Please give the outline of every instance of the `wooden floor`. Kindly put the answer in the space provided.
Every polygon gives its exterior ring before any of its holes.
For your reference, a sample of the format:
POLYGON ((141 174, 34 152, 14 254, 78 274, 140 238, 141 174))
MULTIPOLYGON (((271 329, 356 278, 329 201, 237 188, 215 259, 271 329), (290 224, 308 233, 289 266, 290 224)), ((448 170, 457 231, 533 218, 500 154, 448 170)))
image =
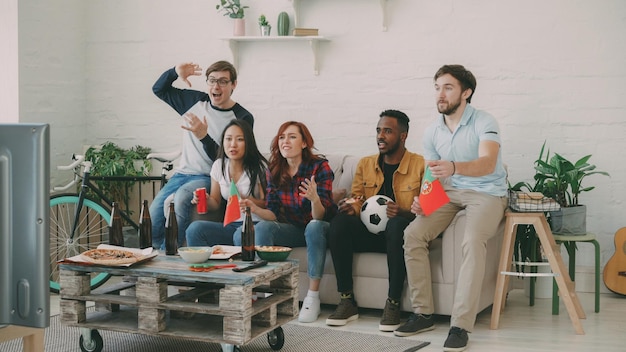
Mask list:
MULTIPOLYGON (((552 351, 584 352, 593 351, 611 352, 626 351, 626 297, 613 294, 601 294, 601 313, 593 313, 594 297, 592 293, 578 293, 583 308, 588 317, 582 321, 585 335, 576 335, 561 299, 561 314, 556 316, 551 314, 551 299, 537 299, 534 307, 528 306, 528 299, 521 288, 509 292, 505 310, 500 320, 499 330, 490 330, 491 308, 479 313, 474 331, 469 336, 470 341, 467 351, 478 352, 487 352, 491 351, 506 352, 531 351, 535 352, 552 351)), ((437 317, 436 329, 405 338, 432 342, 424 348, 419 352, 441 351, 449 329, 449 317, 437 317)), ((390 334, 377 331, 381 310, 361 310, 359 319, 343 327, 333 327, 332 329, 390 336, 390 334)), ((298 324, 332 328, 325 325, 325 319, 333 310, 334 306, 324 306, 320 318, 314 323, 308 324, 294 323, 298 324)), ((58 296, 51 295, 51 314, 58 314, 58 296)))
MULTIPOLYGON (((536 352, 551 351, 585 352, 594 351, 626 351, 626 297, 613 294, 601 294, 601 313, 593 313, 594 295, 590 293, 579 293, 579 298, 587 316, 582 322, 586 335, 576 335, 561 299, 561 313, 555 317, 551 313, 551 299, 536 299, 535 306, 528 306, 529 302, 522 289, 516 289, 509 293, 504 312, 500 319, 500 326, 498 330, 490 330, 491 307, 480 313, 473 332, 469 336, 470 340, 467 351, 478 352, 487 352, 492 351, 505 352, 532 351, 536 352)), ((441 351, 449 329, 449 317, 439 316, 434 330, 418 334, 407 338, 432 342, 419 352, 441 351)), ((344 330, 390 336, 377 330, 381 311, 373 310, 361 311, 359 320, 340 328, 344 330)), ((322 315, 314 325, 325 326, 325 320, 334 307, 324 307, 322 315)))

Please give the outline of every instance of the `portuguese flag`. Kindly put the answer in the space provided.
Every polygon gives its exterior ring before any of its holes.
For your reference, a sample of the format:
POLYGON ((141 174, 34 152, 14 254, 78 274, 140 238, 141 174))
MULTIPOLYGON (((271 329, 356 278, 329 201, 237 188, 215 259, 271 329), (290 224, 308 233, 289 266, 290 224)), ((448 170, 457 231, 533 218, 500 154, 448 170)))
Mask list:
POLYGON ((239 202, 239 196, 237 188, 233 180, 231 178, 230 190, 230 194, 227 203, 224 219, 224 226, 225 226, 237 220, 241 217, 241 214, 239 202))
POLYGON ((430 215, 442 206, 450 202, 449 198, 439 180, 433 177, 431 173, 430 168, 426 165, 425 176, 424 174, 422 185, 420 190, 419 199, 420 204, 423 211, 426 216, 430 215))

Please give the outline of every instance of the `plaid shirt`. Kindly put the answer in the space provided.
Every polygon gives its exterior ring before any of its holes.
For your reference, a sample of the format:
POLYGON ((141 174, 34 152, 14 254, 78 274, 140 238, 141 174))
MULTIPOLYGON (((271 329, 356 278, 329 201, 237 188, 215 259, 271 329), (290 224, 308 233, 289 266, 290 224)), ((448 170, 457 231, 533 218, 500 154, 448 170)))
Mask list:
POLYGON ((299 187, 304 180, 314 175, 317 186, 317 191, 323 206, 326 209, 325 220, 330 219, 337 211, 337 206, 334 204, 332 196, 332 183, 334 178, 334 174, 326 159, 322 160, 315 160, 308 164, 301 163, 297 172, 292 178, 290 182, 284 185, 280 188, 272 182, 269 171, 266 172, 267 182, 266 202, 267 206, 277 217, 277 221, 289 223, 303 228, 312 220, 311 207, 311 201, 299 195, 299 187))

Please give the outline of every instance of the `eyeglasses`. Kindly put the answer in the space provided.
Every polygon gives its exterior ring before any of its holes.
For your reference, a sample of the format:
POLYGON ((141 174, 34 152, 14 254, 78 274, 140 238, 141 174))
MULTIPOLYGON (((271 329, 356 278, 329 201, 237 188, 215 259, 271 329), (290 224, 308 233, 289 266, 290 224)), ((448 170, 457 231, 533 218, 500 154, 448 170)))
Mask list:
POLYGON ((207 80, 206 81, 209 86, 215 86, 217 83, 220 87, 224 87, 228 85, 231 81, 226 79, 221 79, 217 80, 213 78, 207 78, 207 80))

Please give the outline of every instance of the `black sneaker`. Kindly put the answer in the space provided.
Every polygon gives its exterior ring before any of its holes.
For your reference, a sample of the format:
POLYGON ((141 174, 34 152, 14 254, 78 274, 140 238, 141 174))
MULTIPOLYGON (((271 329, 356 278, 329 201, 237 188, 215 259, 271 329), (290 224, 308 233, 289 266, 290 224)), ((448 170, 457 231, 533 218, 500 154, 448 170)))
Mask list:
POLYGON ((326 324, 332 326, 341 326, 345 325, 349 322, 358 319, 358 308, 356 304, 352 298, 344 298, 342 297, 336 309, 326 320, 326 324))
POLYGON ((405 323, 394 331, 394 335, 402 337, 410 336, 415 334, 421 332, 432 330, 435 328, 433 321, 432 315, 428 315, 418 314, 412 313, 409 317, 406 323, 405 323))
POLYGON ((458 352, 463 351, 466 349, 468 342, 468 335, 467 331, 461 328, 453 326, 451 327, 447 338, 444 344, 443 351, 450 352, 458 352))
POLYGON ((399 302, 394 301, 387 298, 382 317, 379 324, 379 330, 386 332, 391 332, 400 327, 400 309, 399 302))

